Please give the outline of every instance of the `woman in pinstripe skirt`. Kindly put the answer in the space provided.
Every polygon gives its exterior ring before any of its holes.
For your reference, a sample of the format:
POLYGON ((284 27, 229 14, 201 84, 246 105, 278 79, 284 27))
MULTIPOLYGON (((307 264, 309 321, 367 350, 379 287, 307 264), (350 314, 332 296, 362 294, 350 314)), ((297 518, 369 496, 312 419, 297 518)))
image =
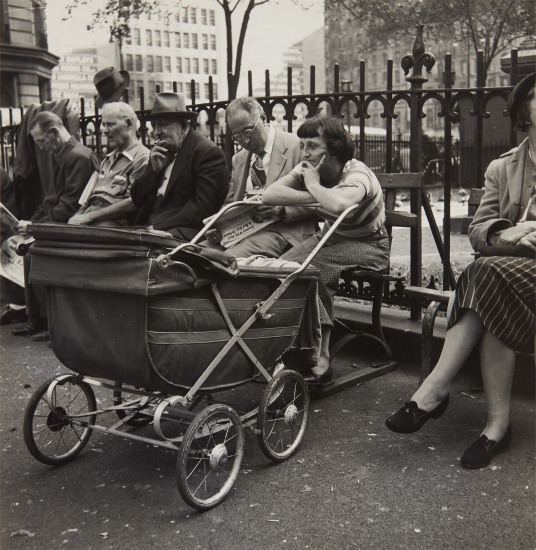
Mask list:
POLYGON ((535 350, 536 276, 536 72, 521 80, 509 96, 510 115, 520 130, 528 132, 528 136, 520 145, 491 163, 486 172, 485 193, 468 232, 472 247, 483 256, 468 266, 459 279, 449 313, 449 326, 441 356, 435 368, 406 405, 386 420, 386 426, 397 433, 412 433, 420 429, 429 418, 439 418, 448 406, 450 385, 473 349, 479 347, 482 376, 487 405, 487 421, 481 435, 461 456, 461 465, 468 468, 480 468, 490 463, 492 456, 508 447, 511 440, 510 415, 510 399, 516 352, 533 354, 535 350))

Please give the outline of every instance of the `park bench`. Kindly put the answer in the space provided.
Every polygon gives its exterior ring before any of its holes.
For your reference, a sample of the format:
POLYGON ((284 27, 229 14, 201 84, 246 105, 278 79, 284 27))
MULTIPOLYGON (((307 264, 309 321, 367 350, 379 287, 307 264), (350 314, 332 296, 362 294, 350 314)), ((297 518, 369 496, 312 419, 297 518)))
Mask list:
MULTIPOLYGON (((341 275, 342 280, 337 295, 351 297, 356 295, 358 290, 366 285, 365 293, 372 303, 372 314, 370 331, 354 328, 345 321, 351 320, 337 315, 336 307, 335 323, 344 328, 346 334, 332 344, 330 352, 332 358, 349 344, 357 339, 364 338, 377 342, 384 351, 384 359, 335 379, 321 391, 323 397, 369 379, 377 377, 392 371, 398 366, 392 355, 390 347, 384 335, 381 316, 382 302, 390 284, 399 284, 401 288, 407 277, 400 275, 391 275, 389 265, 384 271, 346 270, 341 275)), ((393 238, 393 228, 408 228, 411 234, 412 282, 420 283, 421 233, 421 201, 422 185, 420 173, 387 173, 385 174, 376 174, 384 192, 384 200, 386 211, 386 227, 391 243, 393 238), (396 210, 397 202, 402 194, 410 194, 411 212, 396 210)))

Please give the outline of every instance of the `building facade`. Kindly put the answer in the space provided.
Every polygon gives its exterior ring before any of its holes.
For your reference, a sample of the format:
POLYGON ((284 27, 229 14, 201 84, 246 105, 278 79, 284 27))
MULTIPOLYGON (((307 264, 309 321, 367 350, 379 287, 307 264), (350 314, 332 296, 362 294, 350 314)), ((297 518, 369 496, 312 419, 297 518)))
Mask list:
POLYGON ((51 98, 50 84, 52 69, 58 64, 59 58, 48 51, 44 0, 0 0, 0 107, 18 107, 42 102, 51 98))
POLYGON ((212 76, 214 99, 227 97, 226 58, 226 37, 223 11, 213 0, 198 0, 194 3, 188 2, 181 3, 174 0, 166 0, 161 3, 161 11, 143 14, 130 21, 131 34, 121 48, 121 65, 130 73, 129 102, 136 108, 140 107, 140 88, 143 87, 146 106, 151 104, 157 89, 161 91, 172 91, 175 81, 178 93, 183 93, 188 100, 192 100, 191 80, 195 80, 193 100, 197 103, 209 101, 209 77, 212 76))

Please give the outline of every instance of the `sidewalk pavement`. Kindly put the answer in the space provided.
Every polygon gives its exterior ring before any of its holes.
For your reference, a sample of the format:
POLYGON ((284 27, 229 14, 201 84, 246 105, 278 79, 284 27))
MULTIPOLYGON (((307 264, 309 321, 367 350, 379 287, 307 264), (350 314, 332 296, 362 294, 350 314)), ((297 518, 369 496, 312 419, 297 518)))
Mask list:
MULTIPOLYGON (((479 434, 485 418, 484 394, 469 391, 479 380, 474 368, 464 369, 452 388, 450 405, 442 419, 430 421, 419 433, 408 435, 394 434, 385 428, 384 419, 410 398, 419 378, 417 364, 406 364, 384 376, 311 403, 309 425, 302 445, 295 456, 280 464, 271 464, 261 453, 254 434, 247 430, 245 455, 237 481, 224 503, 203 514, 190 509, 181 499, 176 488, 175 453, 140 442, 95 433, 78 459, 53 469, 35 461, 25 448, 22 431, 23 412, 33 392, 45 379, 68 370, 60 365, 48 344, 11 336, 11 326, 0 327, 1 365, 1 466, 0 548, 12 550, 160 548, 219 549, 431 549, 532 549, 536 546, 535 517, 535 454, 534 367, 529 362, 519 365, 514 381, 512 415, 513 443, 508 451, 495 457, 491 465, 475 472, 463 469, 458 462, 462 452, 479 434)), ((232 393, 233 402, 252 398, 246 385, 232 393)), ((99 404, 110 397, 98 394, 99 404)))

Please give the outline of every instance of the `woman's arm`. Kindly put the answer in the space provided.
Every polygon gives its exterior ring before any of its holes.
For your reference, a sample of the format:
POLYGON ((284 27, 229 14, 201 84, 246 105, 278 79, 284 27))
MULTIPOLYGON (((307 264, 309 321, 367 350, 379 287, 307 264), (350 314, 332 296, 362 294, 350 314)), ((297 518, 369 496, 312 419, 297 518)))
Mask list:
POLYGON ((318 202, 303 186, 303 182, 300 177, 296 174, 295 170, 268 186, 263 192, 261 197, 263 204, 273 206, 291 206, 311 204, 318 202))

